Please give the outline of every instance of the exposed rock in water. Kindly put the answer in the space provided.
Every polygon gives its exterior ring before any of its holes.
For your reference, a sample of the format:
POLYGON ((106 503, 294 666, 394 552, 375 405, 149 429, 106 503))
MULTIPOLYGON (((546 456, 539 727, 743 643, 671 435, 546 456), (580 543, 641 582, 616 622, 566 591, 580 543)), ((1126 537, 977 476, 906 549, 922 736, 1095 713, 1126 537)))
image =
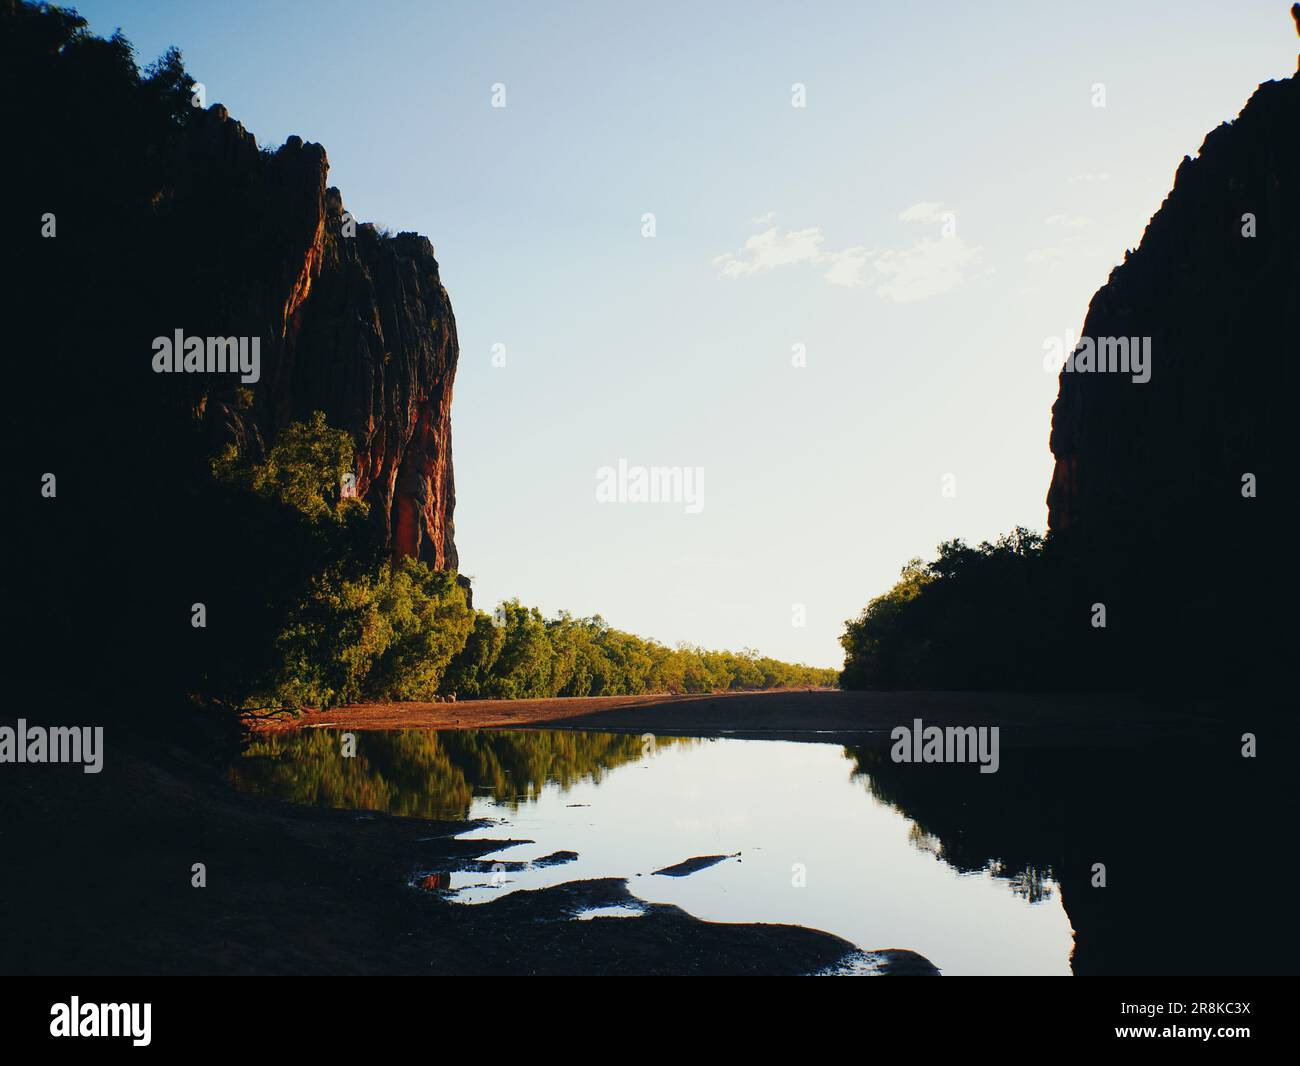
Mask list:
POLYGON ((869 951, 856 951, 846 955, 832 966, 816 972, 814 976, 941 976, 941 971, 925 957, 909 949, 881 949, 869 951))
POLYGON ((731 858, 738 858, 740 852, 729 855, 714 855, 693 857, 671 866, 654 871, 654 875, 674 877, 683 877, 713 866, 731 858))
POLYGON ((530 865, 531 868, 546 868, 575 861, 579 858, 578 853, 570 850, 560 850, 534 860, 530 865))

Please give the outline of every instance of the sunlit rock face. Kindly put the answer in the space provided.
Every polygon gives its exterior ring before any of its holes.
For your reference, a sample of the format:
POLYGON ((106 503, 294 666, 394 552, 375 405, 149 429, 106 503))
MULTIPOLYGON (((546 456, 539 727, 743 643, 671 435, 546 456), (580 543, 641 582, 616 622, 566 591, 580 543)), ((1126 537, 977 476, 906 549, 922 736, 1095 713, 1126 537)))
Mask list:
POLYGON ((324 148, 292 136, 275 153, 260 152, 252 136, 215 104, 194 127, 190 167, 225 205, 216 214, 245 231, 238 239, 214 233, 219 251, 230 260, 208 291, 223 330, 262 336, 263 367, 250 402, 235 395, 205 397, 204 417, 217 443, 233 441, 256 456, 269 447, 282 427, 321 409, 331 425, 349 430, 357 444, 357 493, 369 502, 394 556, 415 556, 437 568, 456 568, 450 410, 458 350, 455 320, 430 241, 414 233, 387 235, 350 217, 338 190, 327 186, 328 161, 324 148))
MULTIPOLYGON (((1287 495, 1287 426, 1294 420, 1294 367, 1300 336, 1300 83, 1299 76, 1260 85, 1236 119, 1209 132, 1196 158, 1185 158, 1177 169, 1173 188, 1149 223, 1138 248, 1130 252, 1091 301, 1080 336, 1098 343, 1113 338, 1150 346, 1146 382, 1130 372, 1062 370, 1049 440, 1056 464, 1048 495, 1049 526, 1085 560, 1092 594, 1129 623, 1125 642, 1165 639, 1179 645, 1183 659, 1245 619, 1259 620, 1261 601, 1243 569, 1278 532, 1279 511, 1287 495)), ((1243 651, 1251 646, 1248 629, 1239 636, 1243 651)), ((1215 658, 1226 672, 1233 667, 1222 655, 1215 658)))
POLYGON ((30 696, 44 692, 48 676, 66 674, 69 648, 91 658, 78 672, 140 718, 166 723, 172 698, 195 691, 196 677, 211 669, 252 670, 246 658, 267 647, 280 605, 290 602, 297 562, 291 516, 212 475, 214 459, 234 470, 232 449, 251 463, 262 460, 289 424, 318 412, 356 440, 355 485, 390 552, 456 568, 449 413, 457 358, 456 324, 430 242, 412 233, 389 236, 353 220, 329 184, 326 150, 295 135, 269 151, 185 71, 179 55, 170 51, 142 72, 126 40, 96 38, 68 11, 0 0, 0 114, 15 151, 0 172, 6 210, 19 222, 9 235, 8 316, 8 421, 24 465, 15 482, 57 473, 57 506, 36 506, 31 521, 12 522, 21 586, 13 598, 36 612, 21 654, 33 664, 30 696), (159 364, 157 342, 182 337, 259 353, 254 374, 224 366, 159 364), (224 618, 203 646, 174 623, 182 599, 224 618), (100 604, 93 640, 67 603, 100 604))

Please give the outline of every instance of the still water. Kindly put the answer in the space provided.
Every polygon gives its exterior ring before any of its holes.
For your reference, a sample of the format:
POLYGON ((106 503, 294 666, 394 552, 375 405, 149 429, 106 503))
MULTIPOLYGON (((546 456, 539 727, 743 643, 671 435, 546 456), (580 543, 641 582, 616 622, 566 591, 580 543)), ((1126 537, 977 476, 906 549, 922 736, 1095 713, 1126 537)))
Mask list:
MULTIPOLYGON (((676 905, 705 921, 797 924, 834 933, 863 949, 906 948, 923 954, 946 974, 1070 974, 1072 926, 1049 867, 985 854, 961 855, 965 832, 952 834, 957 851, 903 810, 886 775, 893 770, 871 751, 830 743, 765 740, 661 738, 567 730, 356 733, 357 755, 343 759, 339 734, 318 730, 259 741, 231 773, 237 785, 303 803, 438 819, 487 819, 493 824, 469 829, 463 837, 529 840, 486 855, 503 870, 452 873, 437 880, 450 899, 467 906, 488 903, 506 893, 590 878, 623 877, 639 900, 676 905), (727 857, 676 876, 656 872, 704 855, 727 857), (516 868, 559 852, 577 857, 516 868)), ((617 917, 635 921, 635 910, 620 908, 617 917)))

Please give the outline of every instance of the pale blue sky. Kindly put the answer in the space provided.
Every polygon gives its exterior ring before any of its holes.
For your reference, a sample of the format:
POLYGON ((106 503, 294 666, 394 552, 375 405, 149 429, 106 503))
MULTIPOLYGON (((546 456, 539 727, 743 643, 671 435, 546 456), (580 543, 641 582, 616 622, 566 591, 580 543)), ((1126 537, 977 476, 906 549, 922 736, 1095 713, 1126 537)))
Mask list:
POLYGON ((671 644, 683 640, 838 667, 841 623, 893 582, 905 561, 956 535, 978 542, 1018 524, 1043 529, 1051 459, 1047 442, 1056 380, 1043 370, 1044 340, 1080 330, 1088 302, 1169 190, 1176 166, 1216 124, 1234 117, 1258 83, 1295 72, 1297 40, 1282 0, 974 4, 846 3, 138 3, 93 1, 76 5, 102 35, 120 26, 146 64, 174 42, 195 77, 267 146, 295 133, 325 145, 346 205, 358 218, 430 236, 456 313, 462 349, 453 408, 458 546, 481 607, 513 594, 551 614, 562 607, 671 644), (704 509, 595 502, 595 470, 618 462, 705 468, 704 509), (489 106, 493 83, 506 85, 506 108, 489 106), (807 107, 790 106, 794 82, 806 84, 807 107), (656 215, 657 236, 641 237, 643 213, 656 215), (955 212, 956 237, 941 236, 943 213, 955 212), (791 367, 793 344, 806 346, 807 367, 791 367), (807 626, 792 626, 792 604, 806 605, 807 626), (1105 108, 1093 107, 1093 84, 1105 84, 1105 108), (956 498, 940 493, 947 473, 956 476, 956 498), (496 343, 506 345, 506 366, 491 365, 496 343))

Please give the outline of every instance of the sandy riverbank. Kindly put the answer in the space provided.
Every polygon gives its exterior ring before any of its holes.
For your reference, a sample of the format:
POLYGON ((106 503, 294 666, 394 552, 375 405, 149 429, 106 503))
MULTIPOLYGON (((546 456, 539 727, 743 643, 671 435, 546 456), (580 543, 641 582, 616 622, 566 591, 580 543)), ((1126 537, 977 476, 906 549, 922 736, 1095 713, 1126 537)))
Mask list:
POLYGON ((729 735, 795 739, 828 734, 887 734, 891 727, 921 718, 927 725, 970 724, 1000 726, 1006 743, 1021 738, 1037 743, 1074 744, 1093 739, 1109 744, 1148 730, 1196 730, 1205 712, 1191 705, 1161 708, 1128 695, 940 692, 843 692, 836 690, 777 690, 696 695, 657 695, 435 703, 370 703, 257 722, 253 728, 263 733, 315 728, 336 728, 345 730, 547 728, 701 736, 729 735))

